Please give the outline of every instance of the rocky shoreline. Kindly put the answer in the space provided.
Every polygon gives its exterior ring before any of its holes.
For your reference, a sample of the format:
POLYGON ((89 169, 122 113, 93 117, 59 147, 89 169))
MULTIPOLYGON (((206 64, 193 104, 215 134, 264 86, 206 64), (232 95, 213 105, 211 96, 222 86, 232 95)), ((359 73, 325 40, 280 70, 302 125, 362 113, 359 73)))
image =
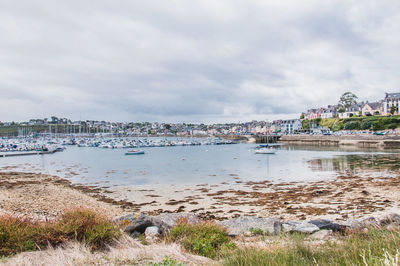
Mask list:
MULTIPOLYGON (((317 219, 306 221, 285 221, 275 218, 262 218, 251 216, 243 216, 236 218, 219 221, 215 223, 226 230, 228 236, 232 237, 247 236, 252 236, 255 232, 272 236, 284 233, 295 233, 308 234, 315 240, 328 240, 334 233, 365 232, 372 228, 379 228, 389 230, 396 230, 400 229, 400 215, 395 213, 391 213, 380 217, 370 217, 356 220, 350 219, 343 222, 339 222, 323 219, 317 219)), ((143 233, 147 240, 152 241, 165 234, 181 221, 190 224, 197 224, 201 222, 201 219, 192 213, 180 213, 162 214, 155 216, 134 213, 116 218, 115 221, 120 224, 124 231, 132 237, 138 237, 143 233)))

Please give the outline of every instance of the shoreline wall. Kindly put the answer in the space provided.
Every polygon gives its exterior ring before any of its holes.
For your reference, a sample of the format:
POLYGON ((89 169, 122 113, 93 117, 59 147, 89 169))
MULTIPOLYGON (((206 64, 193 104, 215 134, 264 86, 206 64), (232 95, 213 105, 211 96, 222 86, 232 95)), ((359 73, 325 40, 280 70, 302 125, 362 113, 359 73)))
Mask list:
POLYGON ((279 142, 295 145, 325 146, 354 146, 366 148, 372 148, 395 149, 400 149, 400 136, 333 136, 293 135, 285 135, 280 138, 279 142))

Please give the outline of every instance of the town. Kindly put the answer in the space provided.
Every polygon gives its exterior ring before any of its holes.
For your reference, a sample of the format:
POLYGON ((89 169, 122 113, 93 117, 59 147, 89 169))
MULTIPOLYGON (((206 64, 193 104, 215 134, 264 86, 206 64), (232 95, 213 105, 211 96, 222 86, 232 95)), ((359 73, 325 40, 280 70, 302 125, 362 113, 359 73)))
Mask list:
MULTIPOLYGON (((42 134, 77 135, 101 135, 140 136, 199 136, 250 135, 283 134, 308 133, 325 133, 345 129, 350 130, 358 128, 350 123, 351 127, 343 123, 341 126, 335 128, 320 122, 324 120, 340 119, 344 121, 351 118, 370 117, 390 117, 399 115, 399 105, 400 93, 385 93, 385 97, 380 100, 372 102, 367 101, 357 102, 357 96, 350 92, 346 92, 341 97, 338 104, 330 105, 326 107, 312 108, 300 114, 299 118, 275 120, 273 121, 253 121, 241 123, 202 124, 180 123, 142 122, 113 122, 89 120, 83 121, 72 121, 66 118, 60 118, 53 116, 49 119, 31 119, 26 122, 0 122, 0 136, 26 136, 42 134)), ((370 129, 378 130, 386 128, 381 127, 373 127, 371 122, 365 126, 361 126, 363 130, 370 129)), ((391 122, 390 129, 397 129, 397 123, 391 122)))

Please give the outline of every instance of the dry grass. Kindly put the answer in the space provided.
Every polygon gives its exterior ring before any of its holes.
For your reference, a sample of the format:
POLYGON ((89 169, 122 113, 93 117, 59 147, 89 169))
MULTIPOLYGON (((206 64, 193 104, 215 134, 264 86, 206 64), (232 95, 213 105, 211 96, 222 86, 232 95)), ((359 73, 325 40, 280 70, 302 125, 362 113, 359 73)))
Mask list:
POLYGON ((13 265, 29 266, 50 265, 132 265, 136 264, 143 265, 149 265, 151 262, 156 263, 162 263, 167 256, 170 259, 186 265, 211 265, 215 263, 212 260, 183 252, 179 245, 172 243, 162 243, 144 246, 137 241, 126 235, 124 235, 111 246, 101 252, 91 252, 90 248, 83 244, 78 242, 70 242, 66 245, 55 248, 51 247, 43 251, 29 252, 21 253, 13 257, 6 260, 3 264, 4 266, 13 265))

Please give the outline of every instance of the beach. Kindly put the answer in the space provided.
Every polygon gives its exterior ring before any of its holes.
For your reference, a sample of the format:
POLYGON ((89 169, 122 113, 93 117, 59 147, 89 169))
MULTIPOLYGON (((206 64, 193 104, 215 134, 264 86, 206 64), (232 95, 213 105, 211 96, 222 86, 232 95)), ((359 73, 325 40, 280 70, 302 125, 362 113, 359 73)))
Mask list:
POLYGON ((0 177, 0 213, 31 217, 37 219, 52 219, 67 209, 81 207, 95 209, 110 217, 114 217, 133 212, 142 213, 153 215, 168 212, 191 212, 206 220, 220 220, 245 215, 263 217, 275 217, 285 220, 308 220, 316 218, 322 218, 339 221, 373 216, 377 217, 392 212, 399 212, 400 192, 397 188, 400 184, 400 176, 390 177, 374 177, 341 176, 332 180, 313 182, 307 182, 273 183, 268 181, 256 182, 248 182, 240 181, 238 177, 232 176, 235 182, 216 185, 200 184, 192 186, 180 186, 174 185, 164 186, 148 185, 124 187, 102 188, 78 185, 72 185, 68 180, 52 175, 12 172, 1 172, 0 177))

